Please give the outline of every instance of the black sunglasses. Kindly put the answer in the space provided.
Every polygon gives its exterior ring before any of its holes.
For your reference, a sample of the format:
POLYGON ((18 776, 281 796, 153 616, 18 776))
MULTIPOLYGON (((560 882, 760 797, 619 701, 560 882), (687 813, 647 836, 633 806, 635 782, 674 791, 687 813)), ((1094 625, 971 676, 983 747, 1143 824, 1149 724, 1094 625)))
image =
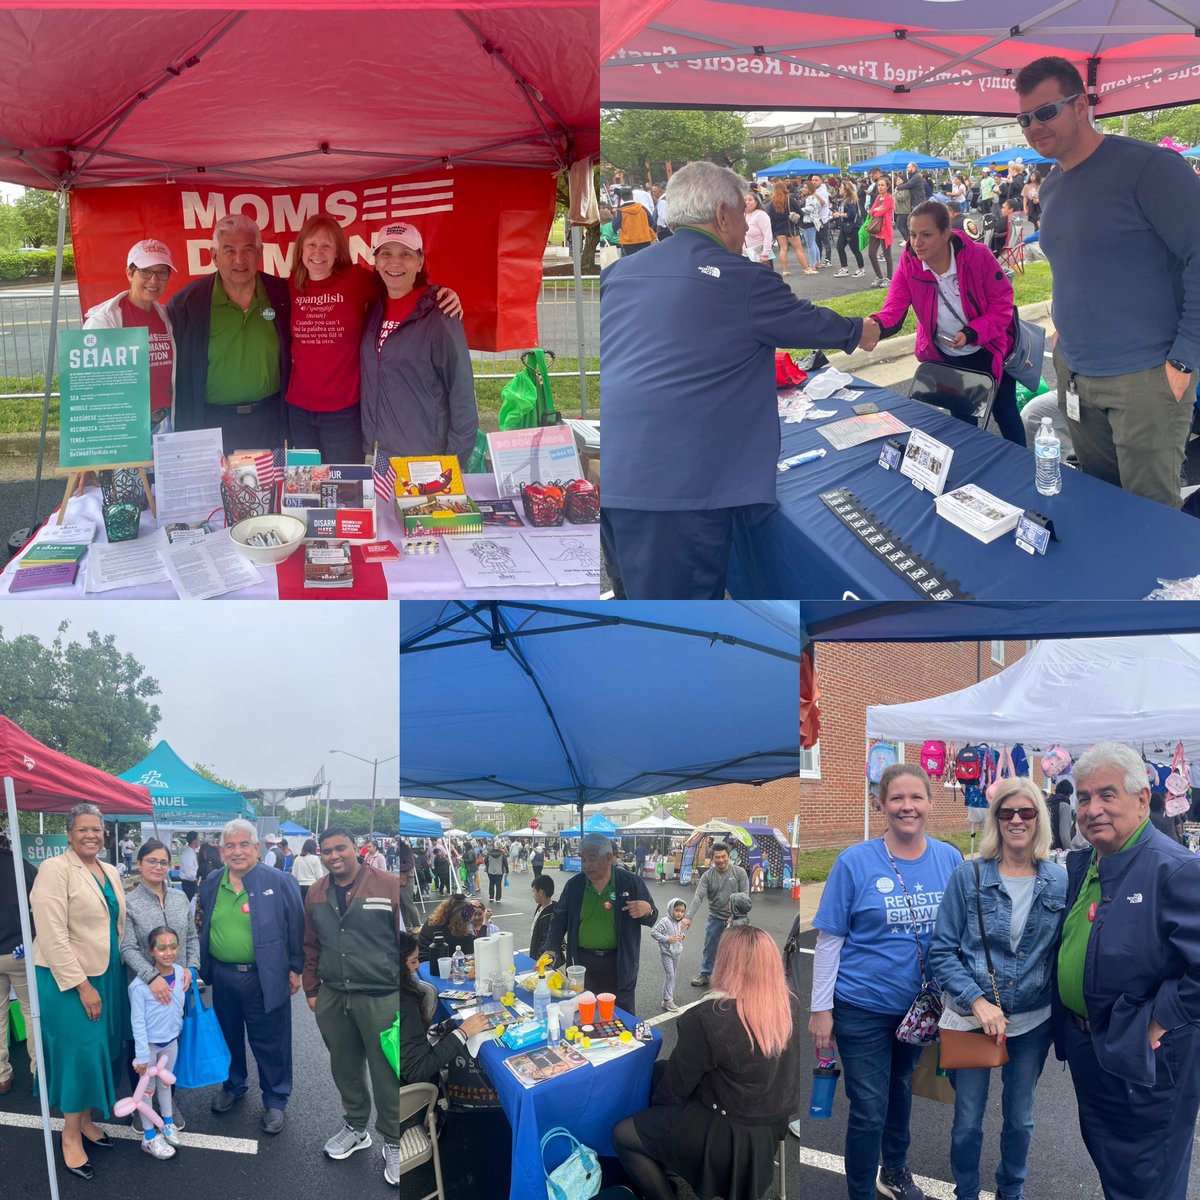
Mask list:
POLYGON ((997 820, 1007 823, 1018 817, 1024 822, 1030 822, 1037 818, 1037 810, 1032 807, 1023 807, 1018 809, 999 809, 996 814, 997 820))
POLYGON ((1016 121, 1022 129, 1028 128, 1032 123, 1034 119, 1044 124, 1054 120, 1063 109, 1079 98, 1082 93, 1076 93, 1060 100, 1043 105, 1029 112, 1017 114, 1016 121))

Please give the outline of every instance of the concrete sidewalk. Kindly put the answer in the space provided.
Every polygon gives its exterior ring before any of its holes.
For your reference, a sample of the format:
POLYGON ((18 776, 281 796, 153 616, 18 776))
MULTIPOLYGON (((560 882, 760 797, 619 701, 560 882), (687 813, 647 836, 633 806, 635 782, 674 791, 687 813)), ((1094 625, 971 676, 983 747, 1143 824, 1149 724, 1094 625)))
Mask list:
POLYGON ((800 889, 799 910, 802 931, 812 930, 812 923, 824 891, 825 883, 801 884, 800 889))

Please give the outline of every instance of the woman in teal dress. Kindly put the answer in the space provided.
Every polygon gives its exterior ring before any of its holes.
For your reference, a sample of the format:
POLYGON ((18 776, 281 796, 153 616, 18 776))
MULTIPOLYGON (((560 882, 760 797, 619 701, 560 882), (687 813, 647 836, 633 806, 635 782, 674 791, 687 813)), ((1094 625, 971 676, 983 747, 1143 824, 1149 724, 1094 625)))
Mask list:
POLYGON ((41 1013, 45 1062, 38 1078, 51 1106, 63 1111, 62 1158, 67 1171, 81 1178, 92 1179, 91 1147, 109 1148, 114 1144, 92 1119, 95 1108, 108 1118, 116 1098, 122 1048, 130 1033, 129 1005, 119 947, 125 920, 125 900, 118 870, 97 858, 104 845, 101 811, 92 804, 76 805, 66 817, 69 851, 42 864, 30 897, 37 933, 33 951, 41 1013))

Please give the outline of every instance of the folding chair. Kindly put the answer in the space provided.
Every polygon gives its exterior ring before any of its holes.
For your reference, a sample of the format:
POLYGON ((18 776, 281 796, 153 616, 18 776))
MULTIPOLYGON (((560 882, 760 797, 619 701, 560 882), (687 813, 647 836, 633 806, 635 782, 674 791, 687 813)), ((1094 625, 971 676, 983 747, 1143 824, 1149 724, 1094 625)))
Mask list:
POLYGON ((425 1113, 422 1123, 404 1130, 400 1139, 400 1176, 404 1175, 429 1161, 433 1161, 436 1189, 418 1200, 446 1200, 438 1147, 435 1113, 439 1092, 432 1083, 418 1083, 399 1088, 401 1124, 424 1109, 425 1113))
POLYGON ((956 366, 946 362, 924 362, 919 364, 913 378, 910 397, 944 409, 959 419, 976 424, 979 429, 985 429, 991 414, 996 392, 996 382, 989 373, 956 366))
POLYGON ((1007 238, 1006 243, 999 254, 998 259, 1002 266, 1006 266, 1020 273, 1024 274, 1025 256, 1024 240, 1025 234, 1025 221, 1014 213, 1009 219, 1007 238))
POLYGON ((776 1162, 779 1171, 778 1180, 778 1192, 779 1200, 787 1200, 786 1183, 786 1150, 788 1143, 787 1134, 780 1143, 776 1162))

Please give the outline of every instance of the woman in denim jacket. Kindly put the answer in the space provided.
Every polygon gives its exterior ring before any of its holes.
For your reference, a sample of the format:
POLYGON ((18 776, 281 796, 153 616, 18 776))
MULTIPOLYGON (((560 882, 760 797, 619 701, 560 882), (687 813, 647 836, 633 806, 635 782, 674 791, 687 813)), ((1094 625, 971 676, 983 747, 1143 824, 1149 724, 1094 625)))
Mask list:
MULTIPOLYGON (((947 1008, 972 1017, 986 1033, 1007 1044, 1009 1062, 1003 1067, 1002 1130, 996 1179, 998 1200, 1022 1200, 1033 1124, 1034 1091, 1052 1040, 1050 1013, 1055 958, 1066 891, 1066 870, 1050 861, 1050 817, 1041 793, 1027 777, 1001 780, 989 804, 977 862, 967 861, 953 875, 943 898, 929 956, 931 968, 946 993, 947 1008), (1000 1003, 997 1008, 981 936, 977 895, 980 902, 1000 1003)), ((951 1071, 956 1097, 950 1156, 958 1200, 978 1200, 980 1185, 980 1160, 990 1075, 988 1068, 951 1071)))

